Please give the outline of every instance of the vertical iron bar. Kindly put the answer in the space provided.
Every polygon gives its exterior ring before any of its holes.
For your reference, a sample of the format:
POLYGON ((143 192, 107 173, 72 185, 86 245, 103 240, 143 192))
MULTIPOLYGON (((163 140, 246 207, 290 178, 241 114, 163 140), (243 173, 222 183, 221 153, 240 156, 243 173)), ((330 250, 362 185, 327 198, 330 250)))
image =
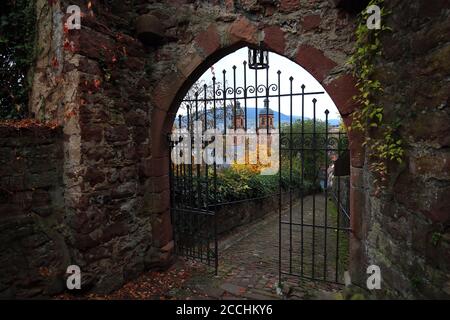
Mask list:
MULTIPOLYGON (((169 175, 170 195, 170 207, 171 221, 172 225, 176 228, 175 217, 174 207, 175 199, 174 200, 175 195, 175 191, 176 187, 174 186, 175 182, 173 176, 173 170, 175 165, 176 164, 171 161, 171 153, 173 152, 173 148, 175 148, 175 141, 173 141, 170 137, 169 148, 169 175)), ((177 243, 175 240, 175 248, 176 250, 177 243)), ((176 151, 175 149, 175 154, 177 154, 176 151)), ((175 231, 175 235, 177 234, 175 231)))
MULTIPOLYGON (((184 170, 183 181, 183 190, 182 195, 180 199, 181 203, 175 203, 177 209, 176 213, 178 222, 177 223, 177 230, 179 230, 179 235, 181 235, 181 237, 177 237, 178 239, 182 238, 182 235, 184 231, 182 227, 184 224, 183 215, 182 217, 182 212, 178 210, 182 203, 186 205, 186 200, 185 196, 188 192, 189 186, 187 178, 186 167, 187 166, 183 165, 182 170, 184 170)), ((184 254, 184 246, 180 243, 178 247, 179 247, 179 254, 184 254)), ((186 105, 186 124, 187 126, 189 105, 186 105)), ((184 142, 185 143, 189 146, 190 141, 189 140, 189 136, 188 134, 184 142)), ((189 148, 188 147, 185 149, 189 150, 189 148)), ((189 129, 187 132, 189 133, 189 129)))
MULTIPOLYGON (((207 212, 209 209, 208 205, 209 199, 209 183, 208 168, 208 164, 209 163, 205 162, 205 195, 203 207, 207 212)), ((208 85, 204 84, 204 132, 206 132, 208 127, 207 123, 208 119, 207 112, 207 86, 208 85)), ((204 237, 201 237, 200 246, 200 258, 202 262, 203 260, 203 248, 208 241, 209 243, 208 239, 204 239, 204 237)), ((204 141, 205 145, 207 145, 207 141, 204 141)), ((207 154, 207 161, 209 156, 207 154)))
MULTIPOLYGON (((177 186, 178 188, 181 187, 181 183, 182 171, 182 166, 178 165, 177 166, 177 186)), ((178 118, 178 126, 180 130, 182 126, 182 115, 180 114, 178 118)), ((181 196, 185 191, 184 188, 182 188, 181 192, 181 196)), ((179 142, 178 145, 180 145, 180 143, 185 143, 185 141, 180 141, 179 142)), ((179 141, 180 139, 180 138, 184 140, 185 138, 186 137, 179 137, 179 141)), ((184 154, 185 150, 182 150, 184 157, 184 154)), ((182 163, 184 164, 184 160, 182 163)), ((180 197, 183 198, 183 196, 180 197)), ((178 156, 178 151, 177 154, 178 156)))
MULTIPOLYGON (((189 106, 187 116, 187 123, 189 135, 189 139, 188 143, 190 144, 191 153, 189 156, 188 171, 189 179, 189 195, 191 195, 192 195, 193 187, 192 164, 192 156, 193 136, 193 131, 191 127, 191 106, 189 106)), ((189 198, 189 203, 191 208, 193 208, 193 197, 191 196, 189 198)))
MULTIPOLYGON (((177 189, 181 188, 181 190, 179 190, 179 195, 180 199, 179 200, 183 201, 185 191, 184 186, 184 178, 182 174, 182 169, 184 165, 184 161, 183 160, 181 165, 176 165, 177 167, 177 179, 176 177, 177 184, 176 182, 177 189)), ((178 127, 181 131, 182 123, 182 117, 181 113, 178 117, 178 127)), ((185 143, 185 141, 181 142, 180 140, 179 143, 185 143)), ((185 137, 182 137, 183 141, 185 137)), ((176 154, 178 155, 179 153, 177 152, 176 154)))
MULTIPOLYGON (((205 178, 206 180, 205 199, 203 207, 207 210, 208 210, 208 202, 209 190, 208 171, 208 164, 209 163, 205 162, 205 178)), ((207 86, 208 85, 204 84, 204 132, 206 132, 208 127, 207 120, 208 122, 207 111, 207 86)), ((203 142, 205 146, 207 145, 207 141, 203 142)), ((209 158, 208 154, 207 156, 207 160, 209 158)))
MULTIPOLYGON (((244 86, 243 84, 244 92, 244 124, 245 122, 244 129, 245 133, 247 133, 247 62, 245 61, 243 62, 244 74, 244 86)), ((249 162, 249 158, 248 141, 247 136, 244 141, 245 153, 245 163, 248 164, 249 162)))
MULTIPOLYGON (((234 103, 233 110, 233 122, 235 134, 236 134, 237 121, 236 116, 237 101, 236 98, 236 67, 237 66, 233 65, 233 105, 234 103)), ((233 144, 234 148, 233 153, 234 154, 233 159, 235 163, 237 160, 237 137, 233 139, 236 139, 233 144)))
MULTIPOLYGON (((255 69, 255 130, 257 141, 259 141, 258 117, 258 76, 257 69, 255 69)), ((257 164, 259 164, 259 143, 257 143, 256 146, 256 156, 257 164)))
MULTIPOLYGON (((269 125, 269 87, 269 67, 267 67, 266 70, 266 98, 265 98, 267 102, 266 111, 266 122, 267 132, 266 130, 267 136, 267 148, 268 146, 269 125)), ((267 151, 268 153, 268 148, 267 151)))
POLYGON ((324 145, 325 153, 325 170, 324 191, 325 195, 324 214, 324 221, 325 225, 324 232, 324 279, 326 282, 327 276, 327 243, 328 221, 328 118, 329 112, 327 108, 325 111, 325 147, 324 145))
POLYGON ((289 129, 290 127, 289 134, 289 239, 290 246, 289 253, 289 265, 290 273, 292 273, 292 257, 293 245, 292 232, 293 224, 292 226, 293 221, 292 217, 293 213, 292 202, 292 169, 293 163, 292 159, 293 143, 293 124, 292 120, 293 120, 292 114, 293 110, 293 102, 292 98, 293 90, 293 78, 292 75, 289 79, 290 83, 290 116, 289 129))
MULTIPOLYGON (((247 132, 247 63, 244 59, 243 65, 244 71, 244 86, 243 84, 244 92, 244 130, 246 134, 247 132)), ((245 164, 249 164, 249 158, 248 141, 247 134, 244 141, 245 159, 245 164)))
MULTIPOLYGON (((176 198, 175 200, 176 193, 175 195, 175 190, 179 190, 179 189, 181 185, 180 179, 181 181, 180 170, 180 165, 175 164, 170 161, 170 167, 172 168, 172 172, 171 173, 172 177, 170 177, 171 181, 170 182, 172 187, 171 194, 172 194, 171 205, 175 203, 176 198)), ((181 140, 184 137, 178 136, 177 139, 178 140, 178 144, 175 143, 175 141, 171 141, 171 151, 175 153, 177 155, 175 156, 180 156, 182 151, 183 150, 179 150, 178 146, 182 143, 181 140)), ((178 118, 178 127, 181 128, 181 115, 179 115, 178 118)), ((171 155, 170 153, 169 158, 170 160, 171 155)), ((181 193, 183 192, 181 189, 181 193)))
MULTIPOLYGON (((340 176, 338 176, 337 179, 337 222, 336 229, 337 233, 336 246, 336 266, 335 281, 338 282, 339 274, 339 256, 340 228, 340 217, 341 213, 340 194, 340 176)), ((337 151, 338 157, 339 157, 341 153, 340 148, 341 150, 341 133, 339 130, 338 135, 338 153, 337 151)))
MULTIPOLYGON (((202 193, 201 192, 200 178, 200 173, 201 165, 197 163, 196 166, 196 170, 197 178, 196 176, 197 184, 197 202, 196 206, 197 208, 201 208, 201 197, 202 193)), ((198 93, 196 93, 195 110, 195 118, 197 123, 195 124, 194 125, 194 131, 200 129, 201 131, 201 128, 196 128, 197 125, 199 120, 198 107, 198 93)), ((200 151, 196 149, 195 151, 196 153, 196 157, 194 157, 198 160, 200 151)), ((194 135, 199 133, 198 132, 194 132, 194 135)), ((198 147, 197 145, 194 146, 198 147)))
POLYGON ((278 229, 279 253, 278 257, 279 261, 278 279, 279 277, 279 286, 281 286, 282 280, 282 274, 281 276, 282 267, 281 262, 282 264, 282 170, 281 147, 281 87, 280 89, 281 83, 280 79, 281 73, 280 69, 277 71, 278 79, 278 84, 277 82, 278 88, 278 138, 279 144, 278 142, 279 170, 278 172, 279 176, 279 199, 278 203, 279 211, 278 209, 279 221, 278 229))
MULTIPOLYGON (((216 156, 217 158, 216 145, 217 141, 215 137, 214 158, 213 176, 214 190, 214 204, 213 208, 214 212, 214 248, 215 256, 217 256, 217 234, 216 230, 217 220, 216 216, 217 194, 217 169, 216 156)), ((212 78, 213 84, 213 124, 215 131, 217 131, 216 110, 216 78, 214 77, 212 78)), ((208 265, 210 265, 210 244, 208 240, 207 257, 208 261, 208 265)), ((217 269, 216 258, 215 260, 215 264, 216 276, 217 274, 217 269)), ((222 156, 224 155, 219 155, 222 156)))
POLYGON ((303 83, 301 87, 302 91, 301 100, 302 100, 301 105, 301 113, 302 117, 301 119, 302 123, 301 130, 301 201, 300 206, 301 225, 300 229, 301 235, 301 276, 305 275, 304 274, 304 192, 305 188, 304 183, 304 166, 305 162, 304 160, 305 152, 304 148, 305 148, 304 144, 305 138, 304 125, 305 127, 304 118, 304 106, 305 90, 305 86, 303 83))
MULTIPOLYGON (((223 94, 224 112, 224 136, 226 136, 227 128, 227 117, 226 94, 226 70, 223 70, 223 94)), ((224 160, 225 164, 227 162, 227 158, 226 143, 224 145, 223 151, 224 149, 224 160)))
POLYGON ((258 78, 257 69, 255 69, 255 127, 256 133, 258 130, 258 78))
MULTIPOLYGON (((200 223, 198 214, 191 214, 194 226, 193 231, 194 232, 193 237, 195 240, 193 246, 192 246, 194 258, 199 256, 199 242, 198 240, 199 230, 195 230, 200 227, 199 226, 200 223)), ((196 175, 197 197, 196 208, 200 210, 201 208, 201 198, 202 194, 201 189, 201 165, 197 163, 196 166, 196 175)), ((194 126, 194 131, 201 129, 197 127, 199 119, 198 100, 198 91, 195 97, 195 118, 197 123, 194 126)), ((198 162, 198 160, 200 151, 196 148, 196 158, 198 162)), ((194 135, 199 133, 198 132, 194 132, 194 135)), ((198 147, 197 145, 194 146, 198 147)))
MULTIPOLYGON (((194 209, 194 200, 192 196, 193 192, 193 172, 192 168, 193 164, 192 161, 193 131, 191 123, 192 121, 192 106, 190 106, 188 110, 188 132, 190 133, 189 137, 189 141, 191 152, 189 155, 188 174, 189 172, 189 192, 190 198, 189 196, 190 209, 194 209)), ((185 232, 185 237, 192 238, 191 232, 192 228, 189 217, 191 216, 186 212, 182 210, 183 220, 183 228, 187 228, 185 232)), ((184 246, 185 255, 191 256, 191 246, 187 245, 189 246, 184 246)))
MULTIPOLYGON (((218 262, 218 249, 217 228, 217 217, 216 213, 217 207, 214 206, 214 243, 215 273, 217 276, 218 262)), ((214 153, 214 204, 217 205, 217 166, 216 159, 217 155, 215 146, 214 153)), ((213 104, 214 128, 217 132, 217 124, 216 103, 216 91, 215 86, 216 88, 215 76, 213 79, 213 104)), ((208 245, 208 259, 209 257, 209 251, 210 253, 209 246, 209 242, 208 245)))
MULTIPOLYGON (((313 138, 312 145, 313 167, 313 185, 315 185, 317 181, 316 154, 316 103, 317 101, 314 97, 313 102, 313 138)), ((313 217, 312 226, 312 277, 314 280, 315 272, 315 237, 316 219, 316 215, 315 211, 316 203, 315 204, 316 196, 315 198, 315 191, 312 196, 312 208, 313 214, 312 219, 313 217)))
POLYGON ((267 102, 266 109, 266 151, 265 149, 266 154, 265 157, 269 157, 270 153, 270 148, 269 150, 270 143, 270 139, 273 138, 269 136, 269 66, 267 66, 266 71, 266 98, 265 98, 267 102))
POLYGON ((243 84, 244 92, 244 108, 245 110, 244 115, 245 119, 244 120, 245 124, 244 128, 246 132, 247 130, 247 62, 245 61, 243 62, 244 72, 244 86, 243 84))

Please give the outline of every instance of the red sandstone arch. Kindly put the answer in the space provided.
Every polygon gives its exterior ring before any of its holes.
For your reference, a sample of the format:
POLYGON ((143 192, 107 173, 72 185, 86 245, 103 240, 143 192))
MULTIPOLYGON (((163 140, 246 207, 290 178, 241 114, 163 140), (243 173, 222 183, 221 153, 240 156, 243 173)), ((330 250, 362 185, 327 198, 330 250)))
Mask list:
MULTIPOLYGON (((181 60, 177 63, 176 70, 163 78, 154 89, 152 93, 153 110, 151 117, 151 149, 152 159, 150 165, 150 176, 156 179, 168 175, 169 167, 169 147, 167 141, 167 135, 171 130, 180 102, 194 82, 213 64, 222 58, 240 48, 247 46, 254 46, 258 44, 257 37, 262 35, 262 44, 271 51, 287 58, 301 66, 316 78, 323 86, 335 103, 344 121, 347 125, 351 124, 351 115, 357 106, 352 98, 357 92, 355 79, 349 74, 342 74, 330 80, 330 73, 339 64, 325 56, 323 51, 311 45, 303 44, 299 45, 292 57, 286 53, 285 34, 278 26, 269 26, 259 31, 247 18, 240 18, 220 34, 215 25, 211 24, 206 30, 198 34, 194 40, 194 49, 181 55, 181 60)), ((359 265, 363 262, 360 247, 362 223, 361 219, 364 202, 362 175, 362 167, 364 163, 364 150, 362 146, 362 136, 349 131, 349 137, 351 160, 351 191, 350 196, 352 235, 350 259, 354 264, 359 265)), ((164 239, 161 245, 171 240, 172 234, 171 224, 166 222, 154 230, 157 239, 164 239)), ((169 200, 167 196, 165 207, 169 208, 169 200)))
MULTIPOLYGON (((257 45, 257 34, 264 34, 262 42, 268 49, 293 61, 301 66, 316 78, 323 86, 335 103, 346 124, 351 124, 350 114, 355 110, 356 106, 352 98, 357 92, 355 79, 349 74, 343 74, 331 81, 326 83, 324 81, 337 64, 326 56, 321 50, 309 45, 301 44, 293 56, 286 55, 284 33, 278 26, 269 26, 260 31, 246 19, 242 18, 234 22, 221 36, 213 23, 206 30, 197 35, 194 40, 195 49, 182 55, 176 67, 177 70, 164 77, 154 89, 152 95, 154 108, 152 114, 152 157, 162 157, 167 156, 167 147, 164 139, 159 139, 162 133, 169 133, 173 120, 178 108, 179 103, 193 83, 213 64, 230 53, 242 47, 257 45)), ((363 159, 361 151, 353 144, 352 149, 352 166, 361 167, 363 159)), ((354 134, 350 140, 354 140, 354 134)))

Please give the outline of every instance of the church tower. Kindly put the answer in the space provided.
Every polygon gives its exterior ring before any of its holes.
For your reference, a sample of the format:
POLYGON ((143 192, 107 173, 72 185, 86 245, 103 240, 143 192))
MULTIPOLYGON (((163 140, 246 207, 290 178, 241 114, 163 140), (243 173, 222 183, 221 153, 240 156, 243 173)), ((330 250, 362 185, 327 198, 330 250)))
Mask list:
POLYGON ((264 108, 259 111, 258 120, 258 129, 265 129, 270 128, 268 129, 273 129, 275 128, 274 123, 274 114, 273 110, 269 108, 269 100, 266 98, 264 101, 264 108))
POLYGON ((236 107, 235 122, 232 123, 233 127, 233 129, 235 125, 235 129, 245 129, 245 117, 244 110, 241 108, 240 103, 238 100, 236 103, 236 107))

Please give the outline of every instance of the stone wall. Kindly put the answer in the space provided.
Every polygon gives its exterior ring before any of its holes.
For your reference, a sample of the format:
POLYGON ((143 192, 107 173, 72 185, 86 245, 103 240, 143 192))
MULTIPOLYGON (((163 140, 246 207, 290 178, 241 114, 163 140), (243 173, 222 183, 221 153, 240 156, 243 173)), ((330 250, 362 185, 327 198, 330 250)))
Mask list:
POLYGON ((40 21, 38 46, 43 47, 35 69, 31 108, 37 118, 54 120, 62 125, 64 133, 64 146, 65 222, 69 230, 67 241, 73 256, 73 263, 81 267, 82 275, 82 288, 105 292, 112 291, 150 267, 160 266, 168 263, 170 256, 164 248, 171 240, 170 217, 168 209, 168 173, 161 168, 141 164, 150 161, 149 135, 150 131, 150 104, 147 56, 151 54, 135 37, 130 36, 136 13, 119 0, 105 6, 102 1, 92 1, 92 10, 88 9, 86 1, 49 1, 37 0, 37 11, 40 21), (83 13, 81 30, 68 30, 64 25, 67 18, 66 9, 69 5, 79 5, 83 13))
POLYGON ((64 288, 63 276, 70 261, 69 251, 65 243, 66 229, 64 224, 63 171, 62 131, 60 127, 55 128, 34 124, 18 127, 14 124, 0 124, 0 298, 46 296, 59 292, 64 288))
MULTIPOLYGON (((278 213, 279 207, 279 196, 275 195, 249 200, 243 200, 221 205, 216 209, 217 223, 217 231, 219 236, 232 232, 236 228, 250 224, 260 219, 269 214, 278 213)), ((289 193, 283 190, 281 205, 283 210, 287 209, 289 202, 289 193)), ((299 191, 293 191, 294 199, 299 195, 299 191)))
POLYGON ((363 189, 365 196, 365 205, 361 230, 366 242, 364 250, 370 264, 378 264, 382 271, 384 294, 405 297, 437 298, 450 297, 450 111, 449 103, 450 73, 450 2, 444 0, 431 2, 423 0, 411 2, 394 0, 386 2, 391 13, 384 22, 393 30, 382 38, 384 53, 377 63, 377 76, 385 91, 378 101, 385 107, 387 120, 400 120, 400 135, 405 142, 406 160, 402 166, 391 164, 389 185, 380 196, 375 196, 373 178, 367 167, 362 175, 354 174, 352 184, 359 192, 363 189))
POLYGON ((253 222, 265 216, 266 214, 278 211, 278 197, 267 197, 267 198, 251 201, 244 201, 221 206, 216 210, 217 222, 217 229, 218 235, 225 234, 231 232, 236 228, 253 222))

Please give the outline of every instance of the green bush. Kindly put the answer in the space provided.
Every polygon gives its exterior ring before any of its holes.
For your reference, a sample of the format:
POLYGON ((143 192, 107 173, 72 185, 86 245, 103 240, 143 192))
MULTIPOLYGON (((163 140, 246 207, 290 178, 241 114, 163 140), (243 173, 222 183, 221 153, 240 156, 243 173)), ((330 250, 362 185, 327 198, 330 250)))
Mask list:
MULTIPOLYGON (((300 191, 302 187, 301 174, 301 168, 298 167, 292 170, 292 180, 288 167, 282 168, 280 181, 280 174, 270 175, 261 175, 260 173, 244 169, 237 170, 231 167, 217 171, 216 183, 217 193, 215 193, 212 168, 210 171, 208 181, 208 203, 220 202, 228 202, 268 196, 279 193, 279 184, 281 182, 282 192, 289 190, 290 185, 293 191, 300 191)), ((198 197, 198 187, 200 186, 203 196, 206 189, 206 179, 203 175, 201 178, 194 177, 192 197, 198 197)), ((304 179, 303 184, 303 191, 308 194, 321 188, 318 183, 315 184, 311 181, 304 179)))

